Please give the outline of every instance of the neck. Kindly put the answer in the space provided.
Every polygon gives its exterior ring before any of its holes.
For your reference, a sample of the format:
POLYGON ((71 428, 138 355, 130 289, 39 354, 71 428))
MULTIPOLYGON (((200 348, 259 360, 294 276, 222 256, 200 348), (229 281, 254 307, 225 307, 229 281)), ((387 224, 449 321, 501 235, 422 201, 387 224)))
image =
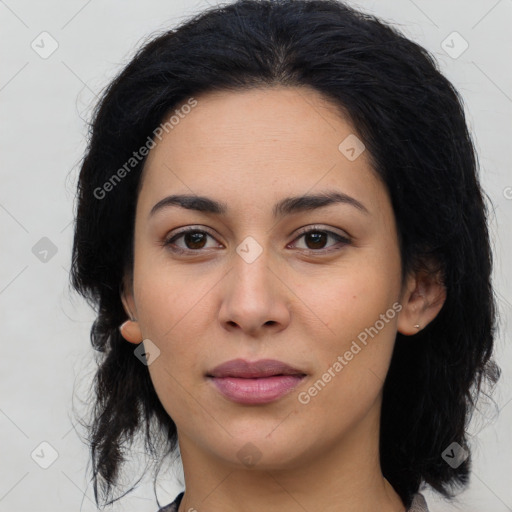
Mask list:
POLYGON ((183 464, 186 488, 179 511, 238 512, 242 510, 248 511, 285 512, 309 510, 321 510, 325 512, 366 512, 373 509, 382 512, 406 512, 402 500, 382 474, 379 459, 379 427, 380 407, 373 409, 334 445, 320 451, 313 447, 285 467, 255 465, 249 468, 204 451, 183 434, 179 433, 180 450, 183 464))

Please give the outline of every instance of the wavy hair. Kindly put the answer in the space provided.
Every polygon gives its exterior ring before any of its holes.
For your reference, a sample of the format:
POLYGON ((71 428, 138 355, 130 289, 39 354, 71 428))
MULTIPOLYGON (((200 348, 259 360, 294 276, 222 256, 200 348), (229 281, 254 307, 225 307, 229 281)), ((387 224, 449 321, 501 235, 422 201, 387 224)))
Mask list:
POLYGON ((466 486, 472 462, 466 428, 485 380, 493 389, 501 373, 492 356, 496 325, 496 304, 491 281, 492 259, 487 222, 488 211, 478 177, 478 161, 465 118, 463 101, 454 87, 441 73, 434 58, 426 50, 383 21, 334 0, 240 0, 231 4, 213 7, 192 16, 176 28, 154 35, 140 47, 128 64, 106 88, 92 115, 87 148, 80 167, 72 255, 71 284, 97 312, 90 334, 97 358, 91 421, 87 422, 96 504, 110 499, 119 482, 128 445, 143 434, 147 453, 160 463, 169 455, 177 452, 177 428, 159 401, 146 368, 133 354, 133 345, 123 339, 117 327, 127 319, 120 297, 124 276, 132 274, 134 216, 145 157, 137 163, 104 199, 97 192, 153 134, 170 110, 202 92, 278 86, 312 87, 348 116, 367 149, 376 172, 389 191, 398 231, 403 275, 422 268, 441 272, 447 298, 437 317, 412 340, 398 333, 389 371, 384 384, 380 436, 381 470, 407 506, 423 483, 450 499, 456 486, 466 486), (455 469, 443 460, 442 452, 455 441, 469 452, 470 456, 455 469))

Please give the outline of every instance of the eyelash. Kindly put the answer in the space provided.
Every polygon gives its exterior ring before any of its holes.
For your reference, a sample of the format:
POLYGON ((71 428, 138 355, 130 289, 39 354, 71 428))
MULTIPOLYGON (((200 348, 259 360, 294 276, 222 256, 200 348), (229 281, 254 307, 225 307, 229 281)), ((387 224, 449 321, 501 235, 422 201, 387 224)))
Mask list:
MULTIPOLYGON (((324 249, 302 249, 309 253, 319 253, 324 254, 339 250, 344 246, 353 243, 350 239, 332 231, 313 226, 312 228, 303 231, 299 233, 294 242, 300 238, 311 233, 319 233, 326 234, 336 239, 337 241, 342 243, 342 247, 335 249, 330 248, 324 249)), ((209 232, 199 229, 191 227, 183 230, 169 238, 163 241, 162 245, 177 254, 194 253, 198 253, 202 252, 202 249, 185 249, 173 246, 174 242, 188 233, 202 233, 214 238, 209 232)))

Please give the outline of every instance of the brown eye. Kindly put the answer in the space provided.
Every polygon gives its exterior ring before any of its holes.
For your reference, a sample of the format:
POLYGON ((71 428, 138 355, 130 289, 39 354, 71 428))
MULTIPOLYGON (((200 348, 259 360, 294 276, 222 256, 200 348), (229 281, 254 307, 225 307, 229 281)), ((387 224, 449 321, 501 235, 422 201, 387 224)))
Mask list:
POLYGON ((171 251, 179 253, 190 252, 199 252, 203 249, 209 249, 206 246, 209 237, 213 239, 212 235, 205 231, 192 228, 190 229, 184 230, 177 234, 166 240, 163 245, 168 247, 171 251), (183 239, 184 245, 178 245, 176 241, 183 239))
POLYGON ((328 230, 314 228, 307 231, 302 232, 296 240, 304 239, 305 247, 298 247, 299 249, 303 249, 314 252, 329 252, 331 247, 336 250, 335 246, 339 244, 340 248, 351 243, 349 238, 328 230), (326 247, 329 239, 333 239, 336 243, 326 247))
POLYGON ((192 249, 199 249, 203 248, 206 241, 206 238, 208 235, 202 232, 188 232, 183 235, 183 239, 187 248, 192 249))
POLYGON ((322 249, 329 237, 324 232, 320 232, 310 231, 304 235, 305 237, 306 244, 309 249, 322 249))

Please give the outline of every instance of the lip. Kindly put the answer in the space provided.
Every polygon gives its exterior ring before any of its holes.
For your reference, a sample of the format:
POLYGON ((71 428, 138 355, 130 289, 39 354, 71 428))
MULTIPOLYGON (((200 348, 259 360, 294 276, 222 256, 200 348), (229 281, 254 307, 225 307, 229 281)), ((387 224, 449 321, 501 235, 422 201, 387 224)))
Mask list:
POLYGON ((304 372, 278 360, 266 359, 250 362, 240 359, 236 359, 223 363, 207 373, 208 378, 222 395, 234 402, 246 404, 259 404, 272 402, 286 395, 300 383, 307 376, 304 372))

